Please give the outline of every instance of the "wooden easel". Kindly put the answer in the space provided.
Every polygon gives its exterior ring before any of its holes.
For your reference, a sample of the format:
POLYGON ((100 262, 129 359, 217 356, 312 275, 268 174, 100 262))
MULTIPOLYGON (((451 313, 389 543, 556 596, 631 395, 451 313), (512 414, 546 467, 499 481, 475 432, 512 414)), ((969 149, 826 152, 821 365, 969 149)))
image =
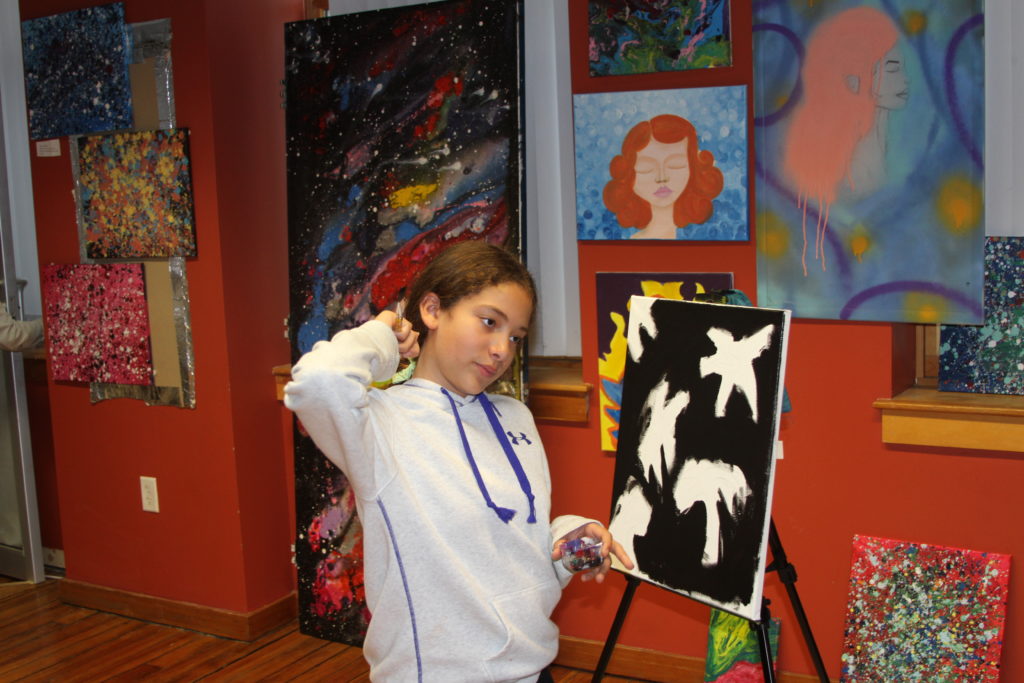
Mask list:
MULTIPOLYGON (((795 568, 788 560, 780 540, 773 520, 771 520, 768 539, 773 559, 766 567, 766 572, 775 571, 784 585, 821 683, 829 683, 829 678, 795 586, 797 576, 795 568)), ((626 575, 627 585, 591 682, 600 683, 605 673, 634 594, 642 580, 632 575, 626 575)), ((771 617, 768 598, 762 598, 761 619, 750 621, 751 628, 756 633, 765 683, 776 683, 769 636, 771 617)))

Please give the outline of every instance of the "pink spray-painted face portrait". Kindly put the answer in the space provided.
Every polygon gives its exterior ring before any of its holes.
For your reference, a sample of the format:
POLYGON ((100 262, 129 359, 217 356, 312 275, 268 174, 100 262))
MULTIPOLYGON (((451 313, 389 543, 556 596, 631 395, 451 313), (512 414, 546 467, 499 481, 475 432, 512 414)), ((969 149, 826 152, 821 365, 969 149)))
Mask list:
POLYGON ((633 189, 636 194, 654 207, 671 207, 685 189, 690 179, 690 167, 687 155, 687 148, 689 141, 685 139, 679 142, 665 143, 653 139, 638 152, 634 168, 636 176, 633 189))
POLYGON ((905 71, 903 55, 898 45, 894 45, 883 57, 875 67, 873 90, 876 105, 882 109, 893 110, 903 109, 907 104, 909 96, 909 82, 905 71))

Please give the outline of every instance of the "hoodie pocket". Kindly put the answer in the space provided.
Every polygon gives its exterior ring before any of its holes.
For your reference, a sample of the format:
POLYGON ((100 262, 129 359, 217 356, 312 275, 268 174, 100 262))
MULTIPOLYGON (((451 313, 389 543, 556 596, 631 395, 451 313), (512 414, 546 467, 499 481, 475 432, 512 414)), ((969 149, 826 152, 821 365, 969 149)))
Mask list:
POLYGON ((491 604, 506 633, 506 640, 498 653, 485 660, 484 665, 491 681, 515 681, 536 673, 552 661, 558 651, 558 628, 549 618, 562 592, 557 581, 550 580, 539 585, 497 597, 491 604))

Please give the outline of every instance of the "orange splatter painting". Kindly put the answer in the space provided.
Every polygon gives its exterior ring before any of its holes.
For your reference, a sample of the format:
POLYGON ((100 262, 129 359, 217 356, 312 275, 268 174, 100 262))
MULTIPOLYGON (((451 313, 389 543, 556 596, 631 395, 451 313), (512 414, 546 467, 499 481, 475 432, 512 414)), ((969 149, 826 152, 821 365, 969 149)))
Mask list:
POLYGON ((79 222, 86 256, 93 259, 187 257, 196 255, 192 188, 187 129, 128 132, 80 137, 77 141, 79 222))

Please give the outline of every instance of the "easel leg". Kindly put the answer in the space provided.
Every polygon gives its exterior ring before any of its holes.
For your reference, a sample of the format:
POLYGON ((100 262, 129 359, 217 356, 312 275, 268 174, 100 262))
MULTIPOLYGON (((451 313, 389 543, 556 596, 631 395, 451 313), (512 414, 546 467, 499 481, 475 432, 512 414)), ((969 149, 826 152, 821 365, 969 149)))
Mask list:
POLYGON ((776 570, 780 579, 784 585, 793 608, 813 662, 818 676, 821 683, 830 683, 822 658, 818 649, 805 612, 794 584, 797 578, 795 567, 787 559, 774 523, 773 518, 770 523, 769 534, 769 544, 772 554, 772 561, 770 569, 776 570))
POLYGON ((768 606, 769 600, 763 597, 762 602, 761 619, 756 622, 750 622, 751 628, 756 631, 762 668, 764 683, 775 683, 776 679, 770 639, 771 614, 768 606))
POLYGON ((640 582, 638 578, 631 576, 627 576, 627 586, 622 598, 616 615, 592 679, 592 683, 600 683, 608 665, 626 615, 635 592, 640 582))

